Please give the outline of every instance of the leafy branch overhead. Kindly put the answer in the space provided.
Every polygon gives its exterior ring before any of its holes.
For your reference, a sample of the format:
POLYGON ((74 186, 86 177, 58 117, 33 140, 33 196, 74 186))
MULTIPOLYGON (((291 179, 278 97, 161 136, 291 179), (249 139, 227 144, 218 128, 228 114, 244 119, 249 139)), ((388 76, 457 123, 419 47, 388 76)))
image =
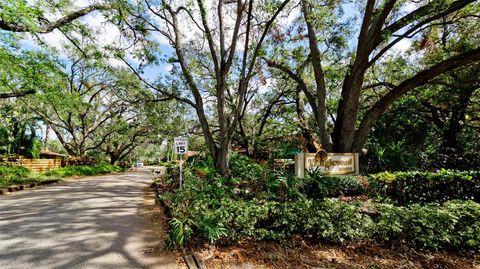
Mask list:
POLYGON ((18 14, 18 10, 11 10, 17 6, 9 6, 16 3, 8 3, 0 4, 0 10, 1 14, 0 19, 0 29, 13 32, 47 33, 66 25, 78 19, 95 11, 107 10, 113 7, 111 4, 95 4, 70 12, 66 15, 58 19, 52 21, 44 16, 41 11, 31 7, 24 7, 26 11, 25 14, 18 14))

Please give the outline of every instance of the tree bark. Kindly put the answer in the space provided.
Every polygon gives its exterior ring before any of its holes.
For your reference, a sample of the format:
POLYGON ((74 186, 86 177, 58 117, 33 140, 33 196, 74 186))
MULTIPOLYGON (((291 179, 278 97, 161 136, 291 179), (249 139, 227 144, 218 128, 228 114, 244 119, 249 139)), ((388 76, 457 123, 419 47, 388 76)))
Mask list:
POLYGON ((302 92, 299 86, 297 86, 296 95, 296 109, 298 120, 298 124, 301 130, 302 134, 303 141, 302 146, 307 152, 315 152, 318 150, 315 146, 314 139, 311 131, 308 127, 308 125, 304 114, 304 110, 303 108, 304 106, 303 101, 301 96, 301 92, 302 92))
POLYGON ((465 118, 466 111, 471 98, 476 88, 470 88, 468 89, 462 89, 458 102, 454 105, 450 119, 449 119, 447 128, 443 132, 443 142, 441 147, 444 151, 444 153, 454 152, 458 152, 462 149, 459 148, 458 139, 465 126, 462 122, 465 118))
POLYGON ((229 178, 230 176, 229 164, 230 156, 230 150, 228 146, 222 147, 221 145, 218 150, 216 157, 214 161, 215 166, 219 173, 224 177, 229 178))
POLYGON ((302 10, 306 23, 307 27, 309 44, 311 60, 314 72, 314 74, 317 90, 317 105, 316 107, 318 116, 316 118, 319 137, 323 148, 328 151, 331 151, 332 147, 332 140, 328 130, 328 115, 326 105, 326 97, 327 97, 325 81, 320 55, 315 28, 313 25, 311 13, 311 7, 307 0, 302 0, 302 10))
POLYGON ((34 90, 30 90, 26 91, 20 92, 0 93, 0 99, 14 98, 19 97, 23 97, 29 95, 35 94, 37 92, 34 90))
POLYGON ((49 151, 48 145, 49 143, 49 137, 51 128, 49 124, 48 123, 46 124, 45 137, 44 142, 44 146, 43 150, 47 152, 49 151))
POLYGON ((114 152, 112 152, 108 155, 110 155, 110 164, 113 165, 115 164, 117 160, 117 156, 116 155, 114 152))
POLYGON ((337 110, 337 117, 332 135, 335 151, 340 152, 344 152, 359 151, 365 142, 368 133, 363 126, 357 132, 355 128, 358 118, 360 96, 365 76, 365 72, 383 55, 397 43, 404 38, 423 27, 428 27, 428 24, 438 19, 461 9, 476 0, 461 0, 455 1, 447 5, 439 5, 435 0, 416 9, 392 23, 388 24, 387 19, 390 13, 394 10, 395 0, 389 0, 375 9, 376 0, 368 0, 366 6, 363 19, 354 60, 344 80, 342 88, 341 97, 337 110), (378 47, 382 44, 386 43, 387 37, 401 30, 405 29, 402 34, 391 42, 386 44, 384 48, 378 47), (379 48, 380 50, 376 55, 372 53, 379 48))

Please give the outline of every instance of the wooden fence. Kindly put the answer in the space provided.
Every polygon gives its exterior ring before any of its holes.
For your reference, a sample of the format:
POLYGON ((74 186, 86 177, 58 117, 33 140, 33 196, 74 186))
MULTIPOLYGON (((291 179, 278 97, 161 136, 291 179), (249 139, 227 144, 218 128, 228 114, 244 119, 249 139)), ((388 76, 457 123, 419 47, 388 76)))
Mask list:
POLYGON ((63 165, 62 166, 63 163, 61 159, 20 159, 19 162, 21 166, 28 168, 35 172, 41 172, 50 170, 56 168, 62 167, 63 165))

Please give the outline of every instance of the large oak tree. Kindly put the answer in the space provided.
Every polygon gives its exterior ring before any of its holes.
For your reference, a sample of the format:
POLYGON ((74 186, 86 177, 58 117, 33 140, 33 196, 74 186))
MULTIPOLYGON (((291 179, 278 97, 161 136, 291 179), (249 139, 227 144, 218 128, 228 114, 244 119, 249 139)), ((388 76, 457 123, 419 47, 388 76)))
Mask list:
POLYGON ((415 55, 416 60, 411 63, 420 67, 410 72, 397 73, 402 78, 395 84, 375 74, 375 69, 382 65, 386 58, 397 52, 395 45, 407 39, 417 40, 435 26, 454 24, 467 20, 478 20, 478 1, 471 0, 443 1, 422 1, 412 4, 407 1, 389 0, 384 1, 370 0, 362 2, 361 21, 358 31, 354 31, 353 22, 343 21, 341 11, 344 7, 343 1, 318 1, 300 0, 300 7, 303 18, 298 21, 300 38, 285 38, 286 48, 295 48, 303 46, 303 36, 307 39, 302 61, 292 65, 292 60, 284 58, 285 54, 273 54, 266 62, 271 67, 282 71, 298 84, 306 96, 315 118, 317 134, 324 148, 338 152, 359 152, 363 147, 374 124, 395 100, 412 90, 426 84, 437 76, 476 62, 480 60, 480 47, 475 46, 450 54, 427 65, 422 63, 422 53, 415 55), (364 93, 371 88, 381 89, 382 95, 376 100, 361 114, 361 101, 364 93), (333 119, 328 119, 327 94, 338 97, 338 103, 333 119), (337 68, 337 73, 343 74, 343 79, 337 79, 333 86, 325 70, 333 67, 337 68), (345 35, 346 28, 357 35, 355 45, 341 38, 351 39, 353 35, 345 35), (305 63, 313 75, 313 82, 309 81, 309 75, 303 72, 305 63), (330 122, 334 129, 328 128, 330 122), (343 46, 337 45, 343 42, 343 46))

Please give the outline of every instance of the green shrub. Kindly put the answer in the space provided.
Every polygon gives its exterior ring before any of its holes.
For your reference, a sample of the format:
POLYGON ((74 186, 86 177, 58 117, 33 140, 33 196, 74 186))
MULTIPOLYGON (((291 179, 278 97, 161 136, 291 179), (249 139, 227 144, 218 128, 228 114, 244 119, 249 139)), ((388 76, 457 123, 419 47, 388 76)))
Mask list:
POLYGON ((404 228, 405 221, 408 216, 408 210, 404 207, 399 206, 395 206, 391 204, 378 204, 377 207, 378 216, 375 220, 375 235, 380 241, 385 242, 392 242, 401 239, 404 233, 405 226, 404 228))
POLYGON ((166 240, 166 245, 169 247, 182 246, 189 240, 192 233, 191 225, 192 224, 187 222, 189 221, 184 221, 174 218, 169 221, 169 232, 168 236, 166 240))
POLYGON ((187 244, 192 236, 213 243, 221 239, 234 242, 241 239, 245 239, 285 241, 295 234, 311 240, 341 243, 362 240, 374 239, 378 242, 390 243, 400 241, 420 249, 451 249, 480 250, 480 204, 473 201, 449 201, 442 204, 435 203, 400 206, 382 203, 344 202, 335 198, 315 199, 300 196, 282 201, 259 196, 249 199, 235 194, 221 177, 199 178, 187 171, 185 185, 176 192, 165 192, 160 197, 172 210, 172 216, 167 243, 172 247, 187 244))
POLYGON ((356 241, 368 238, 372 229, 373 223, 370 217, 361 213, 360 207, 356 204, 342 202, 336 199, 326 199, 322 201, 307 199, 288 202, 279 204, 278 210, 275 211, 273 227, 272 232, 273 236, 268 239, 285 239, 293 235, 301 235, 307 238, 324 241, 335 242, 356 241))
POLYGON ((0 187, 7 187, 13 185, 19 185, 29 183, 34 181, 32 179, 31 181, 32 174, 31 170, 28 169, 24 167, 18 166, 0 166, 0 187))
MULTIPOLYGON (((169 188, 158 197, 168 206, 172 218, 169 224, 169 233, 167 244, 172 247, 186 245, 192 237, 212 243, 219 241, 233 242, 243 239, 286 241, 293 236, 298 235, 310 240, 340 243, 363 240, 374 240, 388 244, 400 241, 420 249, 456 249, 480 251, 480 204, 473 201, 445 200, 458 197, 462 192, 467 198, 471 189, 467 188, 468 184, 478 178, 476 172, 457 172, 444 170, 437 173, 416 172, 390 173, 382 173, 370 177, 369 191, 382 198, 390 196, 393 201, 405 203, 405 205, 398 205, 372 200, 365 202, 345 202, 333 197, 344 195, 351 196, 363 194, 366 190, 357 177, 327 177, 312 173, 303 179, 281 172, 272 172, 257 164, 252 163, 243 156, 236 156, 233 160, 233 177, 229 179, 224 178, 214 171, 209 162, 193 164, 185 169, 185 184, 179 189, 169 188), (444 188, 446 183, 459 182, 463 189, 444 188), (450 195, 440 200, 446 190, 450 195), (432 200, 441 202, 428 203, 432 200), (417 190, 413 183, 418 184, 417 190), (247 173, 243 178, 241 173, 247 173)), ((178 178, 169 178, 166 182, 175 185, 178 178)))
POLYGON ((421 248, 428 248, 439 249, 446 248, 480 250, 480 205, 472 201, 450 201, 442 205, 432 204, 421 206, 416 204, 410 208, 410 214, 409 218, 410 225, 411 241, 421 248))
POLYGON ((452 237, 450 243, 454 248, 461 249, 467 249, 480 250, 480 204, 472 201, 450 201, 444 204, 444 205, 449 211, 453 212, 458 216, 458 220, 452 233, 452 237))
POLYGON ((53 169, 49 171, 42 173, 46 176, 50 176, 64 178, 62 177, 81 176, 90 176, 94 175, 105 174, 115 172, 120 172, 124 170, 119 167, 107 164, 100 164, 95 166, 69 166, 53 169))
POLYGON ((244 179, 257 179, 262 176, 265 171, 264 167, 259 164, 252 162, 249 157, 235 153, 231 155, 229 164, 232 177, 238 177, 244 179))
POLYGON ((30 175, 31 171, 30 169, 20 166, 0 166, 0 177, 26 177, 30 175))
POLYGON ((357 177, 353 176, 323 176, 316 172, 308 173, 306 178, 307 186, 306 192, 309 196, 313 198, 336 197, 343 195, 346 196, 354 196, 361 195, 365 193, 365 189, 359 181, 357 177))
POLYGON ((347 240, 360 240, 368 238, 374 226, 371 218, 367 215, 361 213, 359 205, 339 201, 335 199, 326 199, 321 204, 318 213, 325 216, 318 218, 322 221, 317 230, 317 234, 318 238, 324 238, 333 242, 343 242, 347 240), (326 218, 329 221, 325 221, 326 218))
POLYGON ((441 248, 450 241, 456 224, 459 220, 455 212, 448 210, 448 208, 437 205, 439 204, 421 205, 415 204, 410 207, 408 219, 409 229, 407 229, 411 241, 421 248, 432 248, 437 249, 441 248))
MULTIPOLYGON (((164 193, 159 197, 171 208, 173 219, 182 220, 181 223, 187 223, 192 230, 194 235, 212 243, 222 238, 233 241, 248 238, 259 240, 265 239, 283 241, 296 234, 300 234, 306 237, 321 241, 342 242, 349 240, 360 240, 368 238, 373 224, 369 216, 362 214, 358 205, 342 202, 336 199, 317 200, 307 199, 300 199, 281 202, 254 198, 250 200, 237 199, 220 181, 216 186, 212 188, 212 179, 200 180, 193 178, 189 178, 183 187, 175 193, 164 193)), ((180 236, 179 223, 170 223, 170 235, 167 243, 171 246, 182 245, 188 241, 189 235, 180 236)))
POLYGON ((385 197, 390 199, 399 204, 417 203, 440 202, 457 199, 472 200, 480 202, 480 172, 476 171, 467 171, 441 170, 435 173, 429 172, 401 172, 393 173, 385 172, 368 176, 369 184, 369 191, 371 196, 379 198, 385 197))
POLYGON ((380 204, 377 206, 378 216, 374 219, 375 223, 375 227, 374 236, 378 241, 389 242, 401 240, 422 249, 449 249, 480 250, 480 208, 480 204, 472 201, 467 201, 453 200, 443 204, 433 203, 421 205, 416 203, 406 207, 386 204, 380 204))
POLYGON ((73 176, 84 176, 104 174, 114 172, 120 172, 124 170, 119 167, 106 164, 101 164, 94 166, 71 166, 53 169, 49 171, 39 174, 31 172, 31 170, 20 166, 0 166, 0 187, 8 187, 14 185, 21 185, 31 183, 40 182, 47 179, 56 178, 61 178, 73 176))

